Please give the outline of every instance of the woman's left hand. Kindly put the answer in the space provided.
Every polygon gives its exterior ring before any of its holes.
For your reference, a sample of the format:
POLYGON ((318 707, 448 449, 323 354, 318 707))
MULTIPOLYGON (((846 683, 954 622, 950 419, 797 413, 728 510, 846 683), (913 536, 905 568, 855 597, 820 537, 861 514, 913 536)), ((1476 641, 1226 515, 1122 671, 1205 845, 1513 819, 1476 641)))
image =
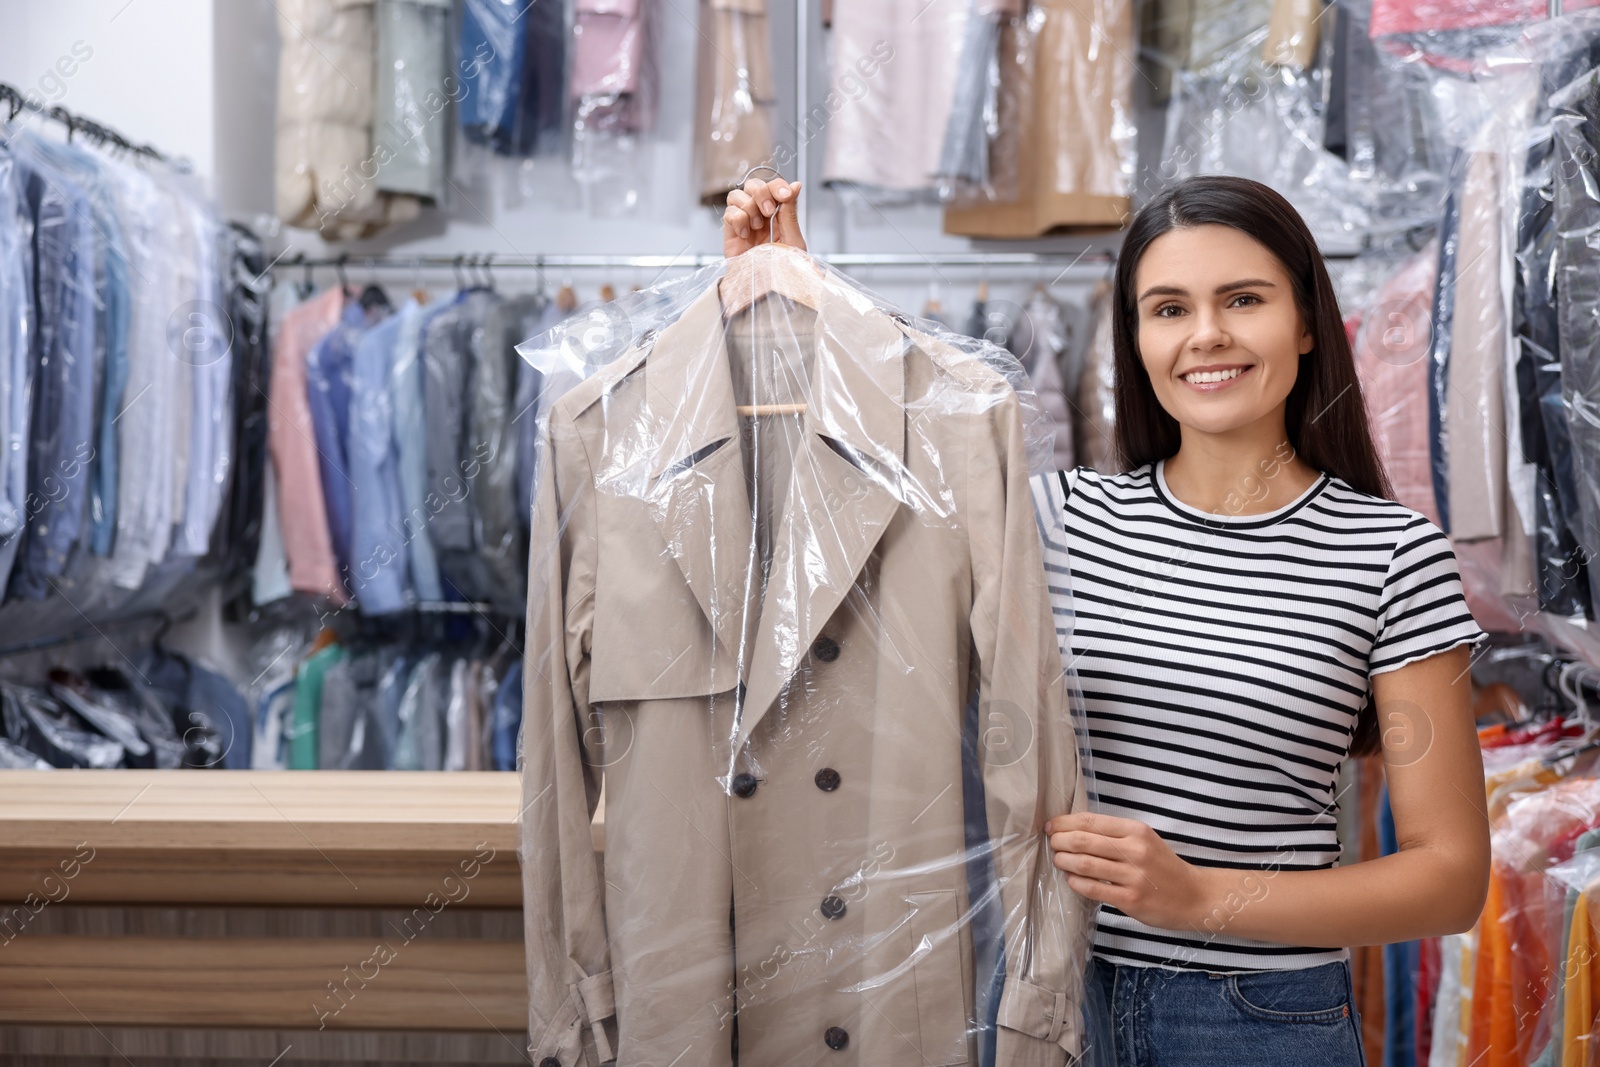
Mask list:
POLYGON ((1055 816, 1045 826, 1055 866, 1066 873, 1069 887, 1088 899, 1107 903, 1147 926, 1170 930, 1198 930, 1209 912, 1206 869, 1197 867, 1178 856, 1150 826, 1137 820, 1084 812, 1055 816))

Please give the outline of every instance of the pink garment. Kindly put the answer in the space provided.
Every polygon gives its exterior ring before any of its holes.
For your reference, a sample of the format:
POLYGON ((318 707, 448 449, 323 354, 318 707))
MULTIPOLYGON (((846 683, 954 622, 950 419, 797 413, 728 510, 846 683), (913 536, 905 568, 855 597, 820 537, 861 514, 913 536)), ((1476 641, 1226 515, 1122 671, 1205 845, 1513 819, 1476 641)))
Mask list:
POLYGON ((286 312, 274 340, 269 392, 269 446, 276 473, 281 537, 293 589, 325 596, 342 606, 347 601, 334 556, 324 502, 312 419, 307 397, 306 357, 312 347, 338 323, 344 307, 344 290, 335 287, 286 312))
POLYGON ((823 180, 827 182, 848 182, 889 190, 923 190, 935 185, 969 22, 973 15, 966 0, 856 0, 835 5, 830 42, 832 72, 826 106, 820 106, 803 121, 807 137, 825 127, 823 180))
POLYGON ((1353 344, 1356 366, 1376 447, 1394 488, 1395 500, 1439 522, 1432 481, 1428 399, 1430 384, 1431 305, 1437 265, 1436 245, 1432 242, 1407 260, 1381 287, 1360 318, 1353 344))
MULTIPOLYGON (((1373 0, 1369 36, 1376 38, 1387 35, 1435 30, 1450 30, 1505 25, 1542 20, 1548 17, 1548 0, 1413 0, 1373 0)), ((1595 6, 1600 0, 1565 0, 1564 12, 1595 6)))
MULTIPOLYGON (((1372 433, 1379 457, 1388 473, 1396 500, 1438 524, 1439 517, 1433 489, 1429 408, 1432 295, 1437 271, 1437 245, 1431 241, 1421 251, 1407 259, 1381 287, 1366 308, 1347 323, 1372 433)), ((1461 570, 1466 600, 1478 626, 1489 632, 1518 632, 1519 620, 1500 594, 1502 541, 1492 539, 1468 543, 1452 542, 1461 570)))
POLYGON ((571 95, 575 98, 598 95, 607 96, 638 92, 643 35, 638 0, 577 0, 571 61, 571 95))

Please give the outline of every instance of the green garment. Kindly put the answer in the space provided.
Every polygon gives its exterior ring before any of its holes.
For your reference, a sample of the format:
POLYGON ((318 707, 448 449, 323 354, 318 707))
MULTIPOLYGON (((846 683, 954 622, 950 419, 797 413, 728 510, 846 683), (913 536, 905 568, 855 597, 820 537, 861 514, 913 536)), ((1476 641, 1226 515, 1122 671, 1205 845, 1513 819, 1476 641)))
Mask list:
POLYGON ((345 659, 346 651, 338 645, 332 645, 308 657, 298 668, 294 699, 293 727, 288 766, 292 770, 316 769, 318 765, 318 723, 324 677, 329 667, 345 659))

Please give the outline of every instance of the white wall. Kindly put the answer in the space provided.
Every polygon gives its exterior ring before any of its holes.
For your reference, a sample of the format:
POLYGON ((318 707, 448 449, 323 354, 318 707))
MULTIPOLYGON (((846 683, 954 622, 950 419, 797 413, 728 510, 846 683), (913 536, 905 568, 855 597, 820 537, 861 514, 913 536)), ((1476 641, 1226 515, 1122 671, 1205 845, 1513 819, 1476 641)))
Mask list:
POLYGON ((130 139, 191 160, 201 174, 215 171, 214 98, 212 77, 213 6, 210 0, 0 0, 0 80, 37 96, 46 105, 57 104, 116 129, 130 139))

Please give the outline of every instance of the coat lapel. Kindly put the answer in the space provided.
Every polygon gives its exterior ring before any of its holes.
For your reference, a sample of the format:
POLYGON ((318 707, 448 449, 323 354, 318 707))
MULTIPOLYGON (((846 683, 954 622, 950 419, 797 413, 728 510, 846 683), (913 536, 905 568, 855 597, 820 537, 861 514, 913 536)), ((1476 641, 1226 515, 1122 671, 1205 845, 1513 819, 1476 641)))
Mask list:
POLYGON ((890 522, 906 499, 904 480, 905 416, 904 354, 908 342, 889 316, 855 293, 825 290, 815 329, 817 348, 810 381, 803 447, 798 451, 774 546, 766 594, 752 642, 745 698, 741 703, 737 742, 742 745, 770 708, 850 589, 890 522))
POLYGON ((749 613, 746 594, 753 536, 751 511, 743 471, 734 398, 725 345, 707 346, 707 338, 722 338, 720 305, 714 285, 659 335, 645 365, 647 396, 642 447, 649 457, 646 482, 640 492, 662 537, 721 644, 737 652, 749 613))

